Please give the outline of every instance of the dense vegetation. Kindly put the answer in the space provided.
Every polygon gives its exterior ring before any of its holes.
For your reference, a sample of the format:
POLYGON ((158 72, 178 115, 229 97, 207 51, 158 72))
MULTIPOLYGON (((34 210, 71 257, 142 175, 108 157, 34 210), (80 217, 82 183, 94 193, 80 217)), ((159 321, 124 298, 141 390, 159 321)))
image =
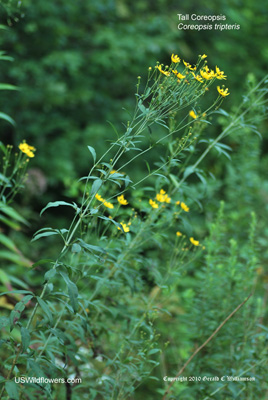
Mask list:
POLYGON ((6 399, 188 399, 267 399, 267 259, 268 222, 267 93, 267 1, 191 2, 179 6, 177 1, 158 0, 153 2, 114 0, 64 2, 47 0, 34 2, 0 1, 0 123, 1 129, 0 258, 1 398, 6 399), (226 15, 228 22, 240 24, 240 30, 198 32, 178 30, 178 13, 193 14, 226 15), (236 308, 248 299, 196 355, 181 374, 188 381, 171 383, 164 377, 175 377, 189 358, 236 308), (74 383, 16 383, 14 379, 22 376, 51 379, 74 379, 74 383), (253 381, 245 382, 217 381, 212 377, 252 377, 253 381))

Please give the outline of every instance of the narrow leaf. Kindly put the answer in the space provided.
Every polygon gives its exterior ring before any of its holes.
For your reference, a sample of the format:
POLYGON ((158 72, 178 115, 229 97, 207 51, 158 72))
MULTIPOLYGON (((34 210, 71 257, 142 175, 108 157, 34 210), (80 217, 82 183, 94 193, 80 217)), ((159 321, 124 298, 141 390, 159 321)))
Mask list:
POLYGON ((16 124, 14 120, 9 116, 6 114, 2 112, 0 112, 0 119, 6 120, 8 122, 12 125, 15 126, 16 124))
POLYGON ((94 165, 96 162, 96 152, 94 148, 90 146, 87 146, 92 155, 94 161, 94 165))
POLYGON ((37 297, 37 300, 40 306, 47 316, 49 320, 51 325, 53 324, 53 319, 52 314, 47 304, 44 300, 39 297, 37 297))
POLYGON ((25 352, 29 346, 30 342, 30 335, 29 330, 23 327, 21 327, 21 334, 22 348, 22 352, 25 352))
POLYGON ((63 272, 60 272, 61 275, 66 283, 70 300, 71 305, 73 309, 73 311, 75 314, 78 310, 78 291, 77 287, 75 283, 71 281, 67 274, 63 272))
POLYGON ((53 207, 64 206, 69 206, 75 209, 76 210, 78 210, 78 206, 74 203, 70 203, 63 201, 58 201, 54 202, 49 202, 46 207, 45 207, 41 210, 40 215, 42 215, 46 209, 53 207))

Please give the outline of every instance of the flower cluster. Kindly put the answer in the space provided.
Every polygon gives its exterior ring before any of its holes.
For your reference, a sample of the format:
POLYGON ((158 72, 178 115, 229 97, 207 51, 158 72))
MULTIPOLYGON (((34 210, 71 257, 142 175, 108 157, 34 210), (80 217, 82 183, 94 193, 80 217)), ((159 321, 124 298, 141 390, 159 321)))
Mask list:
POLYGON ((97 193, 95 196, 95 197, 98 201, 102 202, 104 206, 110 209, 113 209, 114 207, 114 205, 112 203, 108 202, 104 199, 97 193))
MULTIPOLYGON (((197 240, 196 240, 192 237, 190 237, 189 240, 192 245, 196 247, 200 246, 200 242, 197 240)), ((181 238, 184 237, 186 236, 184 235, 183 234, 183 233, 179 231, 177 231, 176 234, 176 236, 181 238)), ((203 251, 205 248, 205 246, 202 246, 203 251)))
MULTIPOLYGON (((175 54, 171 54, 171 65, 164 68, 162 64, 156 66, 159 72, 165 76, 169 79, 176 77, 178 83, 184 82, 189 85, 193 82, 200 84, 202 89, 207 90, 207 86, 215 80, 226 80, 227 77, 224 72, 220 70, 220 69, 217 65, 214 70, 209 68, 206 61, 202 62, 207 56, 206 54, 200 55, 198 61, 196 65, 192 65, 184 60, 182 60, 182 64, 183 69, 180 71, 177 70, 178 66, 181 62, 181 58, 175 54)), ((224 91, 218 89, 219 94, 223 97, 225 97, 229 94, 227 89, 224 91)))
POLYGON ((156 198, 157 202, 151 199, 149 199, 149 204, 150 204, 152 208, 158 208, 159 206, 160 205, 156 202, 163 203, 167 203, 168 205, 171 201, 171 199, 166 192, 165 192, 162 188, 158 194, 157 192, 156 198))
POLYGON ((34 151, 36 151, 35 147, 28 145, 25 141, 19 144, 21 145, 18 146, 21 151, 22 152, 26 154, 29 158, 33 158, 35 156, 34 151))
POLYGON ((123 228, 123 231, 126 233, 128 233, 130 230, 129 226, 131 225, 130 221, 128 224, 126 224, 122 222, 120 223, 121 227, 122 228, 118 227, 118 230, 122 230, 120 229, 123 228))
POLYGON ((183 211, 188 212, 189 212, 190 209, 189 208, 184 202, 177 201, 176 204, 176 205, 180 205, 183 210, 183 211))
POLYGON ((168 203, 172 202, 171 201, 171 199, 162 188, 159 193, 156 195, 156 199, 158 202, 165 203, 163 202, 168 203))

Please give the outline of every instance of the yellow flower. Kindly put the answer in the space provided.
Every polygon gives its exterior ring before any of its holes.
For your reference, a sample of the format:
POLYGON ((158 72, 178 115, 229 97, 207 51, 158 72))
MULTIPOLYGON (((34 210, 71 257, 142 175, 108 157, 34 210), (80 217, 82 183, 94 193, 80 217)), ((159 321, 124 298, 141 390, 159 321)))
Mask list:
POLYGON ((170 76, 170 72, 162 70, 161 65, 156 67, 158 68, 158 70, 163 74, 167 76, 170 76))
POLYGON ((200 75, 195 75, 194 71, 193 73, 192 71, 191 73, 197 81, 201 82, 202 84, 203 82, 203 81, 200 75))
POLYGON ((171 57, 172 62, 175 63, 179 63, 180 62, 180 58, 176 55, 172 54, 171 57))
POLYGON ((194 119, 198 118, 197 117, 197 116, 193 110, 192 109, 189 113, 189 116, 193 118, 194 119))
POLYGON ((118 173, 117 172, 117 171, 113 169, 114 170, 111 170, 110 174, 118 173))
POLYGON ((22 143, 21 142, 19 146, 18 146, 21 151, 26 154, 29 158, 33 158, 35 155, 34 156, 34 151, 36 151, 35 147, 29 145, 25 142, 22 143))
POLYGON ((180 202, 182 203, 180 204, 182 209, 186 212, 189 212, 189 208, 184 202, 180 202))
POLYGON ((202 60, 208 57, 207 56, 206 54, 205 54, 204 53, 201 57, 202 60))
POLYGON ((182 233, 179 231, 177 231, 176 234, 178 237, 182 236, 182 233))
POLYGON ((129 202, 125 199, 123 193, 122 195, 117 197, 118 202, 122 205, 127 205, 128 203, 129 202))
POLYGON ((111 203, 104 200, 103 202, 104 206, 110 209, 113 209, 114 207, 115 206, 111 203))
POLYGON ((170 203, 171 201, 171 199, 162 188, 159 193, 156 196, 156 200, 160 202, 170 203))
POLYGON ((195 71, 196 69, 196 67, 192 67, 191 64, 188 63, 183 60, 183 62, 186 68, 191 69, 189 70, 195 71))
POLYGON ((180 201, 178 201, 174 204, 179 205, 180 203, 180 201))
POLYGON ((153 208, 157 209, 159 207, 157 203, 151 199, 150 198, 149 203, 152 207, 153 208))
POLYGON ((203 78, 207 80, 211 80, 215 75, 214 71, 212 69, 210 72, 208 68, 205 69, 207 70, 200 70, 200 73, 203 78))
POLYGON ((224 75, 224 71, 220 71, 220 70, 216 65, 216 78, 220 80, 225 79, 225 81, 227 77, 228 76, 224 75))
POLYGON ((185 77, 186 76, 180 73, 178 73, 177 76, 179 79, 184 79, 185 77))
MULTIPOLYGON (((130 231, 130 228, 127 226, 132 224, 129 223, 128 225, 122 222, 120 223, 122 227, 124 232, 126 233, 130 231)), ((119 230, 121 230, 119 226, 118 229, 119 230)))
POLYGON ((95 196, 96 199, 101 202, 102 202, 106 201, 97 193, 95 196))
POLYGON ((193 237, 189 237, 191 238, 189 239, 191 243, 195 246, 199 246, 199 241, 194 239, 193 237))
POLYGON ((222 97, 225 97, 229 95, 231 93, 228 93, 228 88, 224 89, 225 88, 219 88, 221 87, 217 86, 217 89, 219 93, 222 97))

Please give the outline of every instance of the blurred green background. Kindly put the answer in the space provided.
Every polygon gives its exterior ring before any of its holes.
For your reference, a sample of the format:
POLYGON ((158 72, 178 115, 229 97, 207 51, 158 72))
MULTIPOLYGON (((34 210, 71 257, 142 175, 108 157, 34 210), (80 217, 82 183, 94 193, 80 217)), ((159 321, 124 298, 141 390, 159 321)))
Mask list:
MULTIPOLYGON (((65 209, 51 210, 40 219, 39 212, 51 200, 78 200, 80 193, 76 180, 87 174, 92 162, 87 145, 93 146, 100 156, 115 137, 108 120, 121 132, 134 107, 137 76, 142 76, 142 82, 146 81, 147 69, 158 61, 169 65, 171 52, 194 64, 199 54, 207 54, 209 66, 218 65, 228 77, 226 84, 231 93, 222 106, 231 113, 246 95, 248 79, 256 82, 267 73, 268 57, 268 1, 240 0, 224 1, 182 2, 171 0, 137 1, 87 0, 67 1, 38 0, 33 3, 28 0, 20 2, 0 1, 0 23, 9 28, 0 31, 0 48, 13 58, 13 62, 2 62, 0 68, 0 81, 18 86, 20 90, 3 92, 0 98, 0 110, 15 118, 16 128, 0 119, 1 141, 17 146, 24 139, 37 148, 36 157, 31 161, 26 189, 17 200, 17 209, 31 222, 31 226, 11 234, 20 249, 34 261, 44 256, 55 257, 60 244, 56 241, 28 244, 25 240, 31 238, 34 231, 45 226, 66 227, 69 210, 65 209), (240 25, 240 30, 208 31, 178 30, 178 14, 225 15, 227 20, 219 22, 240 25)), ((268 168, 267 145, 267 120, 259 125, 262 139, 248 129, 235 132, 223 142, 232 148, 231 161, 212 151, 203 163, 202 168, 213 173, 217 180, 208 177, 206 189, 199 181, 193 179, 191 187, 185 187, 185 195, 191 199, 190 207, 196 211, 190 217, 196 236, 202 240, 207 234, 215 217, 221 200, 225 200, 225 217, 221 224, 223 231, 218 243, 224 242, 225 248, 220 255, 227 260, 229 241, 234 238, 243 241, 241 269, 247 256, 246 247, 250 212, 254 210, 257 215, 257 244, 260 251, 258 293, 263 297, 267 296, 268 184, 266 172, 268 168)), ((189 353, 193 342, 187 344, 188 337, 195 334, 197 327, 189 325, 191 320, 193 290, 199 291, 200 283, 206 281, 205 274, 195 270, 196 264, 183 279, 174 300, 172 317, 167 324, 164 318, 159 324, 164 340, 171 340, 171 348, 167 354, 167 369, 176 372, 178 357, 173 348, 183 353, 185 344, 189 353), (186 310, 184 323, 182 313, 176 302, 179 298, 186 310)), ((223 116, 218 116, 206 131, 209 138, 215 138, 225 124, 223 116)), ((208 318, 222 318, 226 310, 221 310, 222 315, 216 314, 226 289, 221 287, 218 303, 213 304, 213 311, 206 309, 208 318)), ((144 160, 131 169, 131 179, 135 181, 147 170, 144 160)), ((152 381, 148 386, 151 398, 156 398, 152 381)), ((38 272, 35 277, 35 286, 40 287, 42 283, 38 272)), ((148 154, 147 161, 154 162, 156 156, 148 154)), ((203 312, 203 303, 198 307, 193 313, 203 312)), ((215 254, 215 265, 219 261, 215 254)))

